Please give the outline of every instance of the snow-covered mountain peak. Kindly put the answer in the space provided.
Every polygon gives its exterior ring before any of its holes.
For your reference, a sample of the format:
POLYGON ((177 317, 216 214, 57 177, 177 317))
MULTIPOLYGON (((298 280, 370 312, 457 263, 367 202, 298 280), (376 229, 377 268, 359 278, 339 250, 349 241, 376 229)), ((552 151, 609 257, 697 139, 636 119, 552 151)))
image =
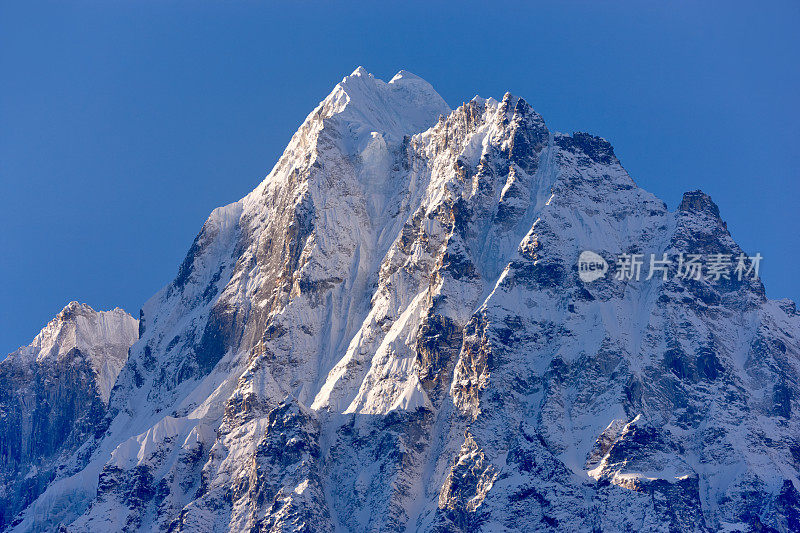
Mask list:
POLYGON ((363 66, 359 66, 350 74, 351 75, 344 78, 345 80, 349 77, 360 77, 358 76, 372 77, 372 74, 367 71, 363 66))
POLYGON ((129 348, 138 337, 138 321, 119 308, 108 311, 96 311, 86 304, 71 302, 60 311, 40 332, 28 346, 22 347, 0 363, 0 530, 4 530, 17 513, 33 498, 37 497, 59 473, 85 466, 86 454, 77 451, 91 447, 94 437, 103 431, 110 395, 120 370, 127 360, 129 348))
MULTIPOLYGON (((619 254, 737 253, 737 248, 707 194, 689 192, 676 213, 634 183, 605 139, 585 133, 553 133, 525 99, 507 93, 498 99, 475 97, 452 112, 426 81, 403 70, 386 83, 360 68, 342 80, 306 119, 267 178, 243 200, 214 211, 192 245, 174 281, 143 306, 141 334, 119 376, 97 440, 31 505, 15 493, 13 512, 28 506, 14 529, 189 531, 629 531, 789 530, 800 521, 798 468, 798 317, 791 303, 767 301, 759 282, 679 278, 606 276, 589 284, 578 275, 580 251, 593 249, 611 264, 619 254)), ((13 478, 31 463, 22 456, 13 478)), ((63 316, 82 315, 79 305, 63 316)))
POLYGON ((423 82, 427 84, 425 80, 413 73, 407 70, 401 69, 391 79, 389 83, 394 83, 402 81, 406 82, 413 81, 419 81, 423 82))
POLYGON ((323 116, 332 117, 337 116, 349 126, 349 130, 362 137, 375 131, 392 141, 400 141, 404 136, 423 131, 435 123, 440 115, 446 115, 451 111, 446 103, 430 84, 421 78, 406 71, 400 71, 388 83, 375 77, 360 66, 349 76, 345 77, 322 103, 323 116))
MULTIPOLYGON (((368 166, 381 160, 386 161, 389 153, 398 150, 404 138, 424 131, 435 124, 440 117, 449 115, 450 110, 447 104, 428 82, 410 72, 401 70, 388 83, 375 77, 363 67, 358 67, 352 74, 345 76, 305 119, 275 166, 262 182, 243 202, 244 213, 261 209, 264 194, 280 194, 287 182, 287 176, 307 174, 307 165, 330 163, 330 156, 365 160, 368 166)), ((296 190, 300 183, 290 180, 289 187, 296 190)))
POLYGON ((469 102, 474 102, 479 105, 484 105, 497 106, 500 102, 493 97, 484 98, 476 94, 469 102))
POLYGON ((679 206, 679 211, 694 212, 703 212, 715 217, 720 217, 720 212, 718 207, 714 202, 709 195, 698 189, 684 193, 682 200, 679 206))
POLYGON ((77 313, 82 312, 86 313, 94 311, 88 304, 84 304, 77 301, 71 301, 56 315, 55 320, 64 320, 71 316, 75 315, 77 313))
POLYGON ((9 355, 24 364, 41 363, 48 360, 57 361, 69 356, 75 349, 88 359, 97 376, 98 391, 104 402, 108 402, 110 392, 115 380, 127 357, 128 348, 138 339, 138 321, 119 307, 109 311, 96 311, 88 305, 73 301, 64 307, 37 335, 30 344, 9 355))

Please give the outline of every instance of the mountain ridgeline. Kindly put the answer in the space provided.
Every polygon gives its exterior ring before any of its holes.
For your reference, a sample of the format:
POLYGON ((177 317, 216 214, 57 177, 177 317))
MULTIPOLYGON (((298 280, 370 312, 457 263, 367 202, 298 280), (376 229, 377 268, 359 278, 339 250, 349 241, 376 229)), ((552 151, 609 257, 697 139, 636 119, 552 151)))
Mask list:
POLYGON ((127 316, 124 331, 106 335, 124 352, 105 349, 42 382, 40 367, 0 363, 2 424, 3 526, 9 531, 333 532, 402 531, 446 532, 497 531, 800 531, 800 318, 792 301, 768 299, 755 276, 641 278, 607 275, 589 283, 581 279, 576 261, 583 250, 595 250, 612 265, 619 255, 742 255, 714 203, 701 191, 688 192, 676 212, 635 184, 606 140, 586 133, 553 133, 526 100, 507 93, 501 100, 476 98, 452 111, 427 82, 404 70, 385 83, 360 68, 340 82, 303 123, 266 179, 241 201, 212 211, 173 280, 142 307, 139 323, 127 316), (70 430, 57 439, 25 426, 21 434, 7 429, 22 419, 70 430))

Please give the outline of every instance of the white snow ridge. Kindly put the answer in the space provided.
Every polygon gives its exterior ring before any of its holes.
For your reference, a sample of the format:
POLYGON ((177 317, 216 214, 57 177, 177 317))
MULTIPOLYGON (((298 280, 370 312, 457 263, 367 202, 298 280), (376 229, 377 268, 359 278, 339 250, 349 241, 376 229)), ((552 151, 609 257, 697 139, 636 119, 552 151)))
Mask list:
MULTIPOLYGON (((676 212, 633 183, 606 140, 583 133, 555 134, 525 100, 507 93, 501 100, 476 98, 452 111, 426 81, 404 70, 385 83, 360 67, 340 82, 303 123, 264 182, 242 200, 213 212, 193 243, 175 279, 143 306, 137 339, 111 390, 116 360, 101 348, 90 362, 98 374, 102 416, 84 417, 85 429, 67 442, 45 447, 55 466, 44 477, 7 459, 25 455, 1 439, 3 526, 9 531, 294 531, 298 532, 453 531, 798 531, 800 527, 800 385, 800 318, 792 301, 768 301, 760 281, 656 279, 636 283, 607 276, 588 284, 580 280, 576 264, 582 250, 596 250, 609 262, 619 253, 740 253, 714 205, 703 192, 691 192, 676 212), (42 480, 27 492, 19 488, 28 474, 42 480)), ((78 346, 102 346, 114 326, 101 320, 77 343, 50 336, 13 357, 39 358, 78 346)))

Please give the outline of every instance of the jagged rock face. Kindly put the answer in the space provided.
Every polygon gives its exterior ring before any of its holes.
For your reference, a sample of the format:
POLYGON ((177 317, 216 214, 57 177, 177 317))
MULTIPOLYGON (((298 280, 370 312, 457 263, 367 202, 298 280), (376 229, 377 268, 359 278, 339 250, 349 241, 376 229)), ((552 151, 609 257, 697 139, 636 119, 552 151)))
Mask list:
POLYGON ((607 276, 590 284, 580 280, 576 263, 581 250, 595 250, 611 264, 619 254, 740 253, 712 201, 700 191, 688 192, 676 213, 632 182, 607 141, 589 134, 554 134, 526 101, 508 94, 500 101, 477 98, 451 112, 427 82, 403 71, 387 84, 360 69, 344 79, 301 126, 272 172, 248 197, 213 212, 192 246, 175 280, 143 306, 140 335, 110 397, 109 425, 78 473, 64 473, 19 518, 20 532, 64 525, 71 531, 139 530, 202 531, 630 531, 798 530, 800 515, 797 403, 800 318, 790 301, 768 301, 758 280, 628 280, 607 276))
POLYGON ((88 306, 72 302, 61 311, 37 336, 30 345, 21 348, 0 362, 0 484, 0 527, 6 527, 18 512, 38 497, 54 477, 83 464, 94 439, 102 434, 109 396, 117 375, 127 359, 129 348, 137 338, 137 321, 121 309, 105 312, 96 312, 88 306))

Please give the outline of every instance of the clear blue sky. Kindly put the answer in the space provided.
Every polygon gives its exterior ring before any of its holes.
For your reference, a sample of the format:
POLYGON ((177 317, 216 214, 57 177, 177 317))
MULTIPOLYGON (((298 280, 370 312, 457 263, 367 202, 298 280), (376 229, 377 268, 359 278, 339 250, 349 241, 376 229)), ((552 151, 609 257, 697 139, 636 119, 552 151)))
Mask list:
POLYGON ((736 240, 749 252, 761 251, 768 296, 800 299, 800 233, 797 220, 800 69, 800 2, 554 2, 550 5, 515 3, 364 2, 359 4, 288 2, 102 0, 94 2, 2 2, 0 10, 0 355, 26 343, 67 302, 78 299, 100 310, 120 306, 136 315, 141 304, 170 280, 210 210, 244 196, 267 174, 296 128, 333 85, 360 64, 384 80, 405 68, 429 80, 453 108, 476 94, 498 97, 508 90, 529 100, 555 131, 588 131, 610 139, 623 163, 640 185, 660 196, 674 209, 684 191, 699 188, 713 195, 736 240))

